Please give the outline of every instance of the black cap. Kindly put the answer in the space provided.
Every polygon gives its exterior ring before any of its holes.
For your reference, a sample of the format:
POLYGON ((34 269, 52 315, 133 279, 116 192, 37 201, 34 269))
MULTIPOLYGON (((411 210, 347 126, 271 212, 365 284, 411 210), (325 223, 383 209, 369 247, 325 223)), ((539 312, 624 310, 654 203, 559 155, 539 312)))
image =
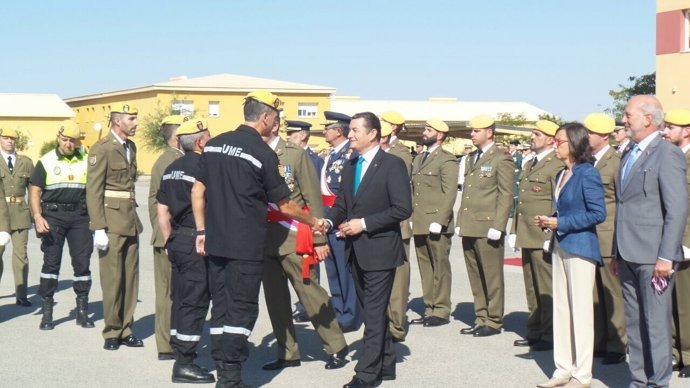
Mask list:
POLYGON ((331 111, 325 111, 324 114, 325 118, 327 122, 323 124, 327 126, 332 124, 339 123, 349 125, 351 118, 350 116, 344 114, 331 111))
POLYGON ((303 121, 291 120, 286 120, 287 127, 286 132, 300 131, 301 130, 310 131, 310 129, 312 125, 309 123, 303 121))

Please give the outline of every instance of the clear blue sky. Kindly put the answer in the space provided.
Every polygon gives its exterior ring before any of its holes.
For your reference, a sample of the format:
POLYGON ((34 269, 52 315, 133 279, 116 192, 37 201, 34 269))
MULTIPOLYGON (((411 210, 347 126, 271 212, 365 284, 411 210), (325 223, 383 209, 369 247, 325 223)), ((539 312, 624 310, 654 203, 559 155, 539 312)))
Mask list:
POLYGON ((655 71, 655 2, 590 0, 570 1, 375 1, 299 1, 226 1, 216 0, 178 1, 72 1, 4 1, 0 13, 0 92, 55 92, 63 98, 147 85, 178 75, 193 77, 222 73, 237 74, 336 87, 338 95, 356 95, 368 99, 426 99, 430 97, 456 97, 462 101, 525 101, 570 120, 581 120, 585 114, 612 106, 608 91, 627 81, 627 77, 655 71))

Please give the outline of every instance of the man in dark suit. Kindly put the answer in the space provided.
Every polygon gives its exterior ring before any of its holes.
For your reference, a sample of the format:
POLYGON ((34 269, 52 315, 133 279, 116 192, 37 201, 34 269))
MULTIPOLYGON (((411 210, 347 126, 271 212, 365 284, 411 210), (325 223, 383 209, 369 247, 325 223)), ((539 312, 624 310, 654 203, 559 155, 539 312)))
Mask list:
POLYGON ((362 355, 355 368, 356 374, 343 388, 375 387, 383 380, 395 380, 395 355, 388 326, 387 311, 396 268, 402 264, 406 257, 400 229, 400 222, 410 217, 412 210, 409 177, 403 160, 380 149, 379 144, 381 127, 379 119, 371 112, 354 114, 350 123, 349 139, 351 148, 359 153, 359 157, 346 162, 342 173, 341 188, 333 206, 328 212, 327 221, 332 227, 336 226, 345 238, 345 256, 353 277, 357 296, 365 324, 362 355))
POLYGON ((614 252, 617 259, 613 267, 617 267, 621 281, 624 301, 631 379, 630 387, 667 387, 671 377, 671 311, 674 267, 683 259, 682 240, 688 211, 686 169, 685 157, 677 146, 662 140, 659 130, 664 122, 663 110, 660 103, 654 96, 638 95, 631 98, 627 103, 623 118, 626 130, 630 133, 632 145, 621 158, 621 166, 616 182, 616 212, 614 252))

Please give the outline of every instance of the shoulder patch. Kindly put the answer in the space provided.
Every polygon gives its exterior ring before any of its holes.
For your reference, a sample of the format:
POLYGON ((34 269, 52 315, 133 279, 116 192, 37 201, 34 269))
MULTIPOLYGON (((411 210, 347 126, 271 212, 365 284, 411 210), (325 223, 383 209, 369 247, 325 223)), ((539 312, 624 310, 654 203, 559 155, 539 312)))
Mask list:
POLYGON ((97 160, 97 156, 93 155, 94 156, 90 156, 88 159, 89 164, 92 165, 92 166, 96 164, 97 160))

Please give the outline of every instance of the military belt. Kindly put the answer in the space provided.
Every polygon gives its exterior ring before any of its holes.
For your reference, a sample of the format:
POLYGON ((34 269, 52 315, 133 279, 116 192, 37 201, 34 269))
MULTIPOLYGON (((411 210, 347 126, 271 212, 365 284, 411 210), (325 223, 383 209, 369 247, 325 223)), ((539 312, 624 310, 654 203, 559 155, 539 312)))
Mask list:
POLYGON ((17 196, 9 196, 5 197, 5 199, 8 204, 18 204, 24 202, 24 198, 22 195, 21 197, 17 196))
POLYGON ((56 211, 60 210, 65 211, 69 211, 82 210, 86 208, 85 202, 67 203, 45 202, 41 204, 43 211, 56 211))
POLYGON ((135 195, 134 191, 123 191, 109 190, 105 190, 105 197, 123 199, 134 199, 135 195))

